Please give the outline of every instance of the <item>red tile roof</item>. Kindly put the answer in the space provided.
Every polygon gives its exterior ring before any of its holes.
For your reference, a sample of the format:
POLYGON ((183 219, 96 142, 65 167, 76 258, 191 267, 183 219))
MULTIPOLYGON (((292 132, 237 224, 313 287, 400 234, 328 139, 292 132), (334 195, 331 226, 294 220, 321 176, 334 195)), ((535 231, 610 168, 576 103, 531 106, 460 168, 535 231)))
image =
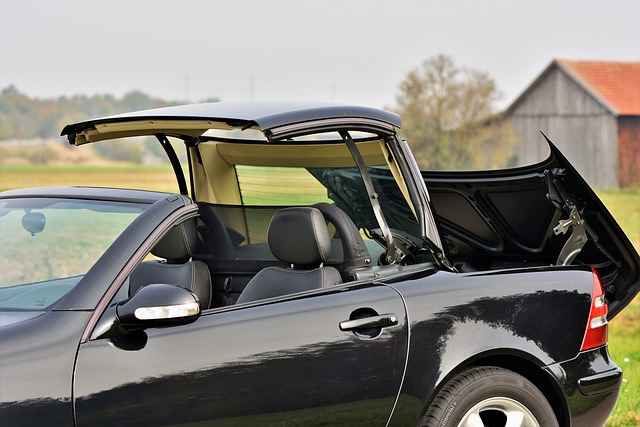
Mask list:
POLYGON ((583 61, 559 59, 555 61, 562 67, 603 103, 619 115, 640 115, 640 62, 583 61))

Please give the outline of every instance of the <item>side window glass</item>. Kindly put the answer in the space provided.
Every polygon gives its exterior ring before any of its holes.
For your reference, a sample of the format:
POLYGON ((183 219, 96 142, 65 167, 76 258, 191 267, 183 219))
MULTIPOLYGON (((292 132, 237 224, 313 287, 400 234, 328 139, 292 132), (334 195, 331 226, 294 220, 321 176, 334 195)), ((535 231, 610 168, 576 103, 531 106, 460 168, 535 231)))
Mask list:
POLYGON ((241 195, 245 206, 290 206, 309 205, 320 202, 330 202, 326 189, 306 168, 292 167, 266 167, 237 165, 236 169, 241 195))

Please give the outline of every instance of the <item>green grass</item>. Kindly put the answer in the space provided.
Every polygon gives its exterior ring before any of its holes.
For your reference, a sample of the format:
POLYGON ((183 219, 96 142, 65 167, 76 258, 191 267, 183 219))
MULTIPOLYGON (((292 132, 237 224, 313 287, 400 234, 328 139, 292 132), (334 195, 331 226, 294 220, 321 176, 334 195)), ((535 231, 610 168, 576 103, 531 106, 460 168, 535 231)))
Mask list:
POLYGON ((637 188, 617 191, 612 191, 600 192, 599 195, 607 207, 612 213, 625 232, 639 249, 640 247, 640 187, 637 188))
MULTIPOLYGON (((640 296, 634 300, 623 312, 612 321, 609 327, 609 350, 614 360, 624 371, 622 390, 614 411, 606 426, 615 427, 640 426, 640 296)), ((603 201, 638 249, 640 249, 640 188, 629 190, 599 192, 599 194, 603 201)))
POLYGON ((137 188, 150 190, 176 192, 178 191, 175 176, 170 167, 162 166, 145 166, 130 164, 120 165, 62 165, 58 166, 42 165, 0 165, 0 191, 9 189, 39 186, 73 185, 88 186, 105 186, 121 188, 137 188))
POLYGON ((315 179, 309 172, 302 168, 270 167, 237 166, 237 173, 244 203, 250 205, 278 205, 311 204, 322 201, 329 201, 326 188, 315 179), (264 178, 268 173, 269 180, 264 178))
POLYGON ((634 302, 624 310, 622 314, 612 321, 609 330, 609 347, 611 355, 616 362, 624 371, 623 382, 620 396, 615 409, 607 424, 613 427, 640 426, 640 301, 637 297, 634 302))
MULTIPOLYGON (((12 166, 0 165, 0 190, 14 188, 49 185, 75 185, 106 186, 177 192, 174 174, 169 167, 129 165, 115 166, 42 166, 24 165, 12 166)), ((624 381, 621 394, 615 409, 607 425, 611 427, 640 426, 640 297, 636 300, 610 324, 609 348, 613 358, 624 369, 624 381)), ((271 172, 268 183, 261 168, 239 168, 239 176, 244 192, 244 199, 246 204, 280 204, 307 203, 326 199, 326 191, 309 175, 300 174, 291 169, 283 168, 271 172), (301 186, 306 187, 303 195, 299 190, 301 186)), ((636 246, 640 249, 640 188, 628 190, 599 192, 599 195, 636 246)))

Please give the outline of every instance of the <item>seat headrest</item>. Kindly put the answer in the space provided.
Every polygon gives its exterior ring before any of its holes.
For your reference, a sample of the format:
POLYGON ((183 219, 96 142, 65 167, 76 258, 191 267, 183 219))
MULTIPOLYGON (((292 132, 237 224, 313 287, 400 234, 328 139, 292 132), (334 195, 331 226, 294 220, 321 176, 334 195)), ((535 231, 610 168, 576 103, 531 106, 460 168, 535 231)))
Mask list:
POLYGON ((331 241, 326 223, 322 214, 318 209, 309 207, 293 207, 279 210, 272 217, 268 230, 268 244, 274 256, 284 262, 298 266, 317 266, 328 259, 331 248, 331 241))
POLYGON ((155 256, 166 259, 168 263, 183 263, 188 261, 196 250, 199 243, 196 230, 195 219, 190 219, 173 227, 154 247, 150 252, 155 256))

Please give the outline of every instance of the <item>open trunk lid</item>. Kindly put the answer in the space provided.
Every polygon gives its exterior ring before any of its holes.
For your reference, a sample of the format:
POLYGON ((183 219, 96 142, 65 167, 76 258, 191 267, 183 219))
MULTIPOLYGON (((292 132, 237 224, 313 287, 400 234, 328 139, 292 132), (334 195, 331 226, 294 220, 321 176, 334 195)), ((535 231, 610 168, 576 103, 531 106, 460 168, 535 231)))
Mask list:
MULTIPOLYGON (((429 194, 445 253, 449 261, 461 271, 484 271, 508 268, 538 268, 567 265, 598 269, 609 303, 609 318, 613 317, 630 302, 640 289, 640 258, 629 239, 595 193, 558 149, 548 140, 551 155, 542 162, 529 166, 503 170, 463 172, 422 172, 429 194)), ((329 190, 331 198, 362 228, 376 227, 376 223, 369 209, 365 191, 355 169, 311 171, 329 190)), ((417 234, 415 221, 394 184, 390 171, 383 168, 370 168, 370 175, 377 189, 384 214, 391 228, 417 234)))
POLYGON ((505 170, 473 172, 423 172, 448 257, 455 263, 480 269, 556 265, 581 265, 598 269, 609 303, 609 319, 613 317, 630 302, 640 289, 640 259, 630 240, 596 194, 554 144, 547 138, 550 148, 550 156, 543 162, 530 166, 505 170))

